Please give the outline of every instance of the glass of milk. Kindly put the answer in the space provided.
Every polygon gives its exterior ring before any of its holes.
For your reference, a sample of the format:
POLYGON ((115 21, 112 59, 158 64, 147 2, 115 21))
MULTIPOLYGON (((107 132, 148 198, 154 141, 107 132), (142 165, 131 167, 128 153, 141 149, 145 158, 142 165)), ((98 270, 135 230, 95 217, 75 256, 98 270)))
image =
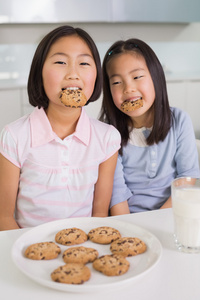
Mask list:
POLYGON ((172 194, 172 206, 174 218, 174 232, 175 242, 178 249, 184 252, 191 253, 200 253, 200 179, 193 178, 189 177, 175 179, 172 183, 171 190, 172 194))

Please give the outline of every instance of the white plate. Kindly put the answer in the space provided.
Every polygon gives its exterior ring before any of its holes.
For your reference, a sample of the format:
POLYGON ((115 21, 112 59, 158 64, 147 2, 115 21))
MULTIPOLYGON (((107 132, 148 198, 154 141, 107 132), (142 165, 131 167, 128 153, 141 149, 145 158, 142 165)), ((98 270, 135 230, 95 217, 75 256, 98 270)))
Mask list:
MULTIPOLYGON (((158 263, 162 253, 162 247, 158 239, 151 233, 133 224, 116 220, 112 218, 91 218, 73 218, 55 221, 43 224, 36 227, 21 235, 14 244, 12 250, 12 258, 17 267, 26 275, 33 280, 44 286, 63 291, 78 292, 98 291, 110 287, 115 288, 121 285, 132 283, 135 279, 149 271, 158 263), (101 226, 109 226, 118 229, 123 237, 137 237, 143 240, 147 245, 147 250, 145 253, 132 257, 128 257, 127 259, 130 263, 130 267, 127 273, 120 276, 109 277, 102 274, 93 269, 92 263, 86 264, 91 270, 91 276, 90 280, 81 285, 75 285, 59 283, 52 281, 50 275, 53 270, 62 265, 64 265, 62 258, 62 253, 55 260, 38 261, 27 259, 24 255, 25 249, 32 243, 47 241, 55 241, 55 235, 58 231, 66 228, 75 227, 81 228, 83 230, 87 233, 92 229, 101 226)), ((99 251, 99 256, 106 254, 111 254, 109 247, 111 245, 102 245, 86 241, 83 245, 87 247, 93 247, 99 251)), ((60 245, 62 252, 69 247, 60 245)))

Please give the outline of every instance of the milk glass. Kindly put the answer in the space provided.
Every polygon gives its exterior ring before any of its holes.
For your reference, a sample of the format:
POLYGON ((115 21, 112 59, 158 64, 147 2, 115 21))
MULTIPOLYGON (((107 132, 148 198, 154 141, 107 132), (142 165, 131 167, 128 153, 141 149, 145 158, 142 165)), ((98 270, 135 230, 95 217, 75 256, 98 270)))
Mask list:
POLYGON ((191 253, 200 253, 200 179, 193 178, 189 177, 175 179, 172 183, 172 205, 174 220, 174 236, 176 245, 178 249, 184 252, 191 253))

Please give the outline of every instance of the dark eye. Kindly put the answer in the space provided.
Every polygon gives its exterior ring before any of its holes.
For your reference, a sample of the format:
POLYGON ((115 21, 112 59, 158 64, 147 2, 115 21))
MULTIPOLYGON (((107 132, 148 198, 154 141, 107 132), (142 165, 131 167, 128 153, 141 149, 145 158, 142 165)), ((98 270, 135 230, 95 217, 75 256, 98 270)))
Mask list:
POLYGON ((117 82, 113 82, 112 85, 115 85, 120 84, 120 81, 115 81, 117 82))
POLYGON ((141 75, 139 76, 134 77, 134 79, 138 79, 144 77, 141 75))
POLYGON ((67 64, 65 62, 61 61, 56 61, 55 64, 64 64, 62 65, 67 64))
POLYGON ((79 64, 81 65, 88 65, 90 64, 86 62, 82 62, 82 63, 79 64))

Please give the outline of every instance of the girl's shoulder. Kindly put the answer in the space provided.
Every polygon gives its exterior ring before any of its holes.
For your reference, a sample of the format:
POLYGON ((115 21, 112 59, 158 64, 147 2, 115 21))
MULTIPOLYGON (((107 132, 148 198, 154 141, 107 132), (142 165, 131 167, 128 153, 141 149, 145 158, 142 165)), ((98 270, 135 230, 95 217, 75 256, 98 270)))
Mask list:
POLYGON ((29 133, 30 132, 30 128, 29 115, 25 115, 20 118, 6 125, 5 126, 2 130, 1 134, 8 132, 9 132, 16 140, 17 136, 24 135, 25 132, 29 133))
POLYGON ((172 120, 175 124, 176 125, 184 123, 191 123, 191 119, 188 113, 185 111, 179 108, 175 107, 170 107, 172 114, 173 118, 172 120))
POLYGON ((188 113, 185 111, 177 107, 170 107, 172 113, 174 118, 182 118, 189 117, 188 113))
POLYGON ((109 133, 114 134, 120 137, 120 134, 118 130, 112 125, 108 124, 96 119, 90 118, 90 122, 91 126, 95 132, 98 131, 100 135, 101 134, 105 134, 109 133))
POLYGON ((187 132, 192 132, 194 131, 191 118, 187 112, 182 110, 182 109, 175 107, 171 107, 172 115, 172 125, 171 130, 172 130, 180 134, 180 133, 184 131, 187 132))
POLYGON ((19 141, 25 139, 30 136, 30 115, 28 114, 29 115, 25 115, 18 119, 10 123, 4 127, 4 131, 9 133, 13 138, 15 141, 19 141))
POLYGON ((94 119, 90 118, 90 129, 91 127, 90 134, 90 142, 91 142, 96 145, 100 145, 98 146, 105 151, 107 159, 112 154, 119 150, 121 142, 121 136, 118 130, 113 126, 105 123, 96 119, 94 119))

